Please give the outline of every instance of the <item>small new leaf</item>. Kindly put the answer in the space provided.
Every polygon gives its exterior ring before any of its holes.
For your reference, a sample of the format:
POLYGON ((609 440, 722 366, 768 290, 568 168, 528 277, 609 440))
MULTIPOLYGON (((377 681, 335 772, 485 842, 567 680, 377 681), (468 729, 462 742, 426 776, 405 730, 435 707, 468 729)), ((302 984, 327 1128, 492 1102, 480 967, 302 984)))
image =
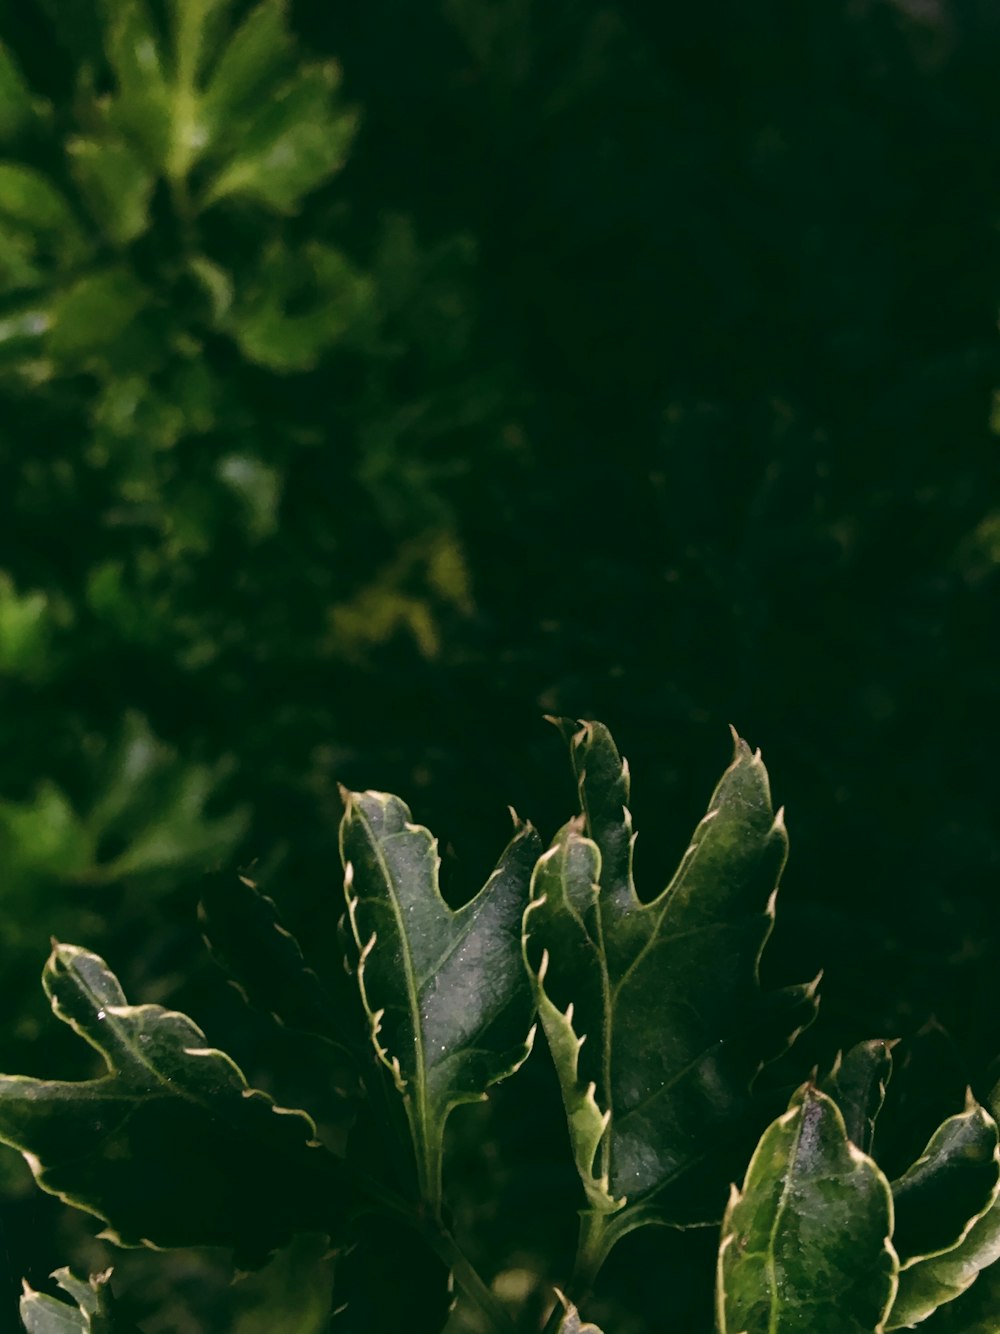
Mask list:
POLYGON ((524 958, 535 985, 539 1012, 560 1079, 575 1159, 591 1208, 608 1215, 628 1203, 633 1217, 678 1223, 693 1222, 691 1201, 665 1193, 677 1183, 691 1187, 710 1211, 725 1185, 703 1169, 752 1114, 751 1084, 764 1062, 781 1051, 815 1012, 814 984, 765 995, 758 984, 758 960, 773 923, 775 891, 788 846, 781 814, 774 816, 763 761, 737 738, 735 754, 670 885, 653 903, 640 903, 633 883, 628 771, 606 727, 589 722, 569 736, 583 815, 563 828, 536 868, 524 925, 524 958))
POLYGON ((842 1116, 832 1099, 808 1084, 795 1094, 787 1111, 766 1130, 751 1161, 742 1191, 733 1190, 723 1223, 717 1274, 717 1318, 719 1334, 881 1334, 896 1287, 898 1263, 891 1243, 892 1201, 888 1183, 875 1162, 848 1140, 842 1116))
POLYGON ((529 878, 541 845, 531 825, 516 825, 515 834, 481 892, 456 912, 441 897, 438 880, 439 861, 436 842, 428 830, 412 823, 409 808, 395 796, 372 792, 344 793, 345 811, 340 832, 350 930, 357 949, 356 973, 376 1053, 391 1072, 403 1100, 414 1146, 420 1194, 435 1212, 440 1208, 443 1134, 446 1118, 457 1104, 482 1099, 488 1086, 514 1072, 526 1057, 531 1045, 532 996, 520 959, 520 924, 527 898, 529 878))
POLYGON ((188 1017, 156 1005, 129 1006, 116 978, 99 957, 75 946, 55 945, 42 977, 55 1013, 101 1054, 107 1070, 100 1077, 78 1083, 0 1075, 0 1139, 22 1151, 41 1188, 107 1221, 109 1238, 121 1245, 231 1245, 247 1257, 260 1257, 298 1229, 333 1227, 356 1201, 335 1159, 314 1142, 315 1126, 305 1113, 276 1107, 265 1093, 250 1088, 236 1064, 222 1052, 208 1047, 200 1029, 188 1017))

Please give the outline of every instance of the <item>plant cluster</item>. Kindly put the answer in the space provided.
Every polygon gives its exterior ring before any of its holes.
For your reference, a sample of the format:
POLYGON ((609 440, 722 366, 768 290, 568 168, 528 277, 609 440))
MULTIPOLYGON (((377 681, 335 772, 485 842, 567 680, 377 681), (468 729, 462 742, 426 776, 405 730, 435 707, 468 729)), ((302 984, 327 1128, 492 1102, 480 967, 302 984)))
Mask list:
MULTIPOLYGON (((269 900, 248 880, 217 882, 202 906, 206 936, 251 1000, 283 1023, 311 1032, 335 1053, 342 1124, 323 1140, 308 1111, 277 1106, 182 1013, 130 1002, 104 960, 82 948, 56 943, 43 977, 55 1014, 103 1056, 104 1073, 78 1083, 19 1076, 0 1078, 0 1137, 25 1153, 41 1188, 102 1219, 118 1246, 228 1246, 242 1262, 261 1264, 274 1249, 291 1246, 295 1267, 308 1273, 276 1319, 283 1330, 379 1330, 399 1327, 401 1293, 381 1290, 364 1264, 366 1250, 384 1251, 393 1226, 411 1230, 436 1260, 403 1296, 413 1328, 492 1331, 582 1331, 609 1255, 626 1236, 648 1228, 683 1229, 720 1221, 714 1319, 718 1334, 877 1334, 920 1324, 961 1297, 1000 1256, 1000 1151, 994 1113, 971 1096, 933 1132, 924 1152, 891 1182, 871 1153, 892 1062, 892 1042, 862 1042, 791 1093, 761 1075, 815 1015, 817 983, 766 990, 758 977, 788 844, 781 810, 774 812, 764 762, 741 738, 670 884, 651 901, 639 899, 633 879, 628 769, 605 726, 565 724, 581 807, 544 852, 536 830, 521 821, 481 892, 455 910, 440 895, 437 842, 397 796, 344 791, 342 946, 351 982, 338 997, 324 990, 269 900), (560 1090, 580 1205, 576 1257, 555 1303, 539 1302, 553 1276, 542 1274, 515 1299, 499 1275, 473 1262, 452 1225, 444 1148, 451 1113, 517 1073, 531 1053, 536 1025, 542 1028, 560 1090), (726 1185, 764 1125, 740 1187, 726 1185)), ((84 1282, 61 1270, 55 1277, 77 1307, 27 1289, 20 1311, 29 1334, 117 1329, 106 1272, 84 1282)))

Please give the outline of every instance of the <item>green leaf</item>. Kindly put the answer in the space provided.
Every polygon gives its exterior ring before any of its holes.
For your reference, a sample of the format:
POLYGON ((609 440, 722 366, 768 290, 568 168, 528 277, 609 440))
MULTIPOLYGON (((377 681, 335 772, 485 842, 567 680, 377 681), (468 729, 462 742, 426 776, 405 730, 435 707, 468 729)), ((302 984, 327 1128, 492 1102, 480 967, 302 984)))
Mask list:
POLYGON ((222 323, 234 336, 246 358, 280 372, 307 370, 315 365, 325 350, 362 322, 371 305, 372 285, 341 252, 320 243, 310 243, 295 251, 277 243, 268 247, 231 317, 222 323))
POLYGON ((302 66, 292 81, 264 100, 242 130, 237 147, 206 190, 200 205, 204 208, 233 195, 252 200, 280 213, 293 213, 302 197, 341 168, 356 128, 354 115, 334 110, 333 95, 339 84, 339 72, 333 64, 302 66))
POLYGON ((160 35, 144 0, 107 0, 108 20, 105 29, 105 47, 108 61, 116 77, 118 88, 111 115, 114 124, 141 147, 144 158, 159 171, 166 171, 172 147, 171 100, 160 35))
POLYGON ((945 1121, 932 1137, 920 1159, 893 1185, 897 1218, 895 1238, 903 1264, 898 1292, 887 1326, 888 1330, 913 1325, 929 1317, 936 1308, 955 1299, 970 1286, 982 1270, 1000 1258, 1000 1167, 997 1126, 990 1114, 969 1095, 966 1111, 945 1121))
POLYGON ((274 1255, 265 1267, 239 1282, 233 1292, 238 1312, 228 1334, 277 1334, 284 1329, 299 1334, 326 1334, 329 1328, 334 1261, 327 1236, 311 1233, 297 1236, 274 1255))
POLYGON ((892 1049, 897 1043, 880 1038, 857 1044, 845 1054, 839 1053, 829 1074, 820 1086, 838 1105, 843 1116, 849 1138, 864 1152, 871 1153, 876 1120, 884 1103, 886 1088, 892 1073, 892 1049))
POLYGON ((48 335, 48 348, 53 356, 63 361, 72 361, 106 351, 120 339, 148 299, 143 288, 130 272, 124 269, 110 269, 85 276, 61 293, 54 302, 52 312, 52 326, 48 335))
POLYGON ((74 176, 93 216, 106 236, 117 245, 125 245, 145 232, 149 224, 149 207, 155 182, 154 176, 147 168, 142 157, 123 140, 111 138, 100 139, 82 138, 71 139, 67 146, 74 176))
POLYGON ((693 1205, 660 1194, 693 1174, 702 1208, 713 1208, 715 1183, 706 1164, 754 1112, 750 1086, 764 1061, 778 1054, 815 1012, 815 984, 764 995, 758 981, 758 960, 773 923, 776 885, 787 854, 783 817, 772 812, 767 776, 759 755, 737 739, 734 761, 722 778, 673 880, 657 900, 644 905, 636 895, 631 869, 633 838, 628 808, 628 771, 604 726, 589 722, 569 736, 584 815, 563 828, 536 868, 525 923, 524 952, 562 1088, 576 1164, 592 1209, 606 1213, 637 1203, 645 1215, 680 1223, 691 1221, 693 1205))
POLYGON ((330 1230, 355 1200, 335 1159, 314 1142, 315 1126, 304 1112, 277 1108, 264 1093, 249 1088, 241 1071, 225 1053, 207 1047, 203 1033, 188 1017, 156 1005, 129 1006, 116 978, 99 957, 75 946, 55 945, 42 977, 56 1015, 103 1055, 105 1074, 84 1082, 68 1082, 0 1075, 0 1140, 22 1150, 41 1188, 108 1222, 108 1236, 120 1245, 229 1245, 257 1257, 301 1229, 330 1230))
POLYGON ((996 1123, 986 1110, 969 1093, 965 1111, 947 1119, 932 1136, 923 1153, 904 1175, 892 1183, 895 1214, 894 1244, 904 1267, 953 1249, 964 1238, 977 1218, 990 1208, 1000 1189, 1000 1156, 996 1123))
POLYGON ((35 117, 35 103, 30 93, 28 86, 5 44, 0 40, 0 143, 12 141, 35 117))
POLYGON ((480 893, 456 913, 439 894, 437 843, 428 830, 412 823, 409 808, 395 796, 373 792, 346 793, 341 844, 350 927, 357 950, 357 977, 375 1048, 402 1095, 413 1143, 421 1195, 436 1213, 441 1205, 441 1160, 445 1120, 456 1105, 481 1099, 487 1087, 515 1071, 531 1049, 532 999, 519 957, 519 932, 531 869, 541 846, 532 826, 515 823, 515 835, 480 893))
POLYGON ((556 1294, 564 1309, 564 1315, 559 1327, 558 1334, 603 1334, 599 1327, 589 1322, 582 1322, 577 1308, 572 1302, 568 1300, 560 1290, 556 1288, 556 1294))
POLYGON ((65 199, 43 174, 34 168, 11 162, 0 162, 0 217, 38 232, 74 234, 77 229, 74 217, 65 199))
POLYGON ((337 1038, 339 1025, 328 998, 315 972, 307 966, 298 942, 283 925, 274 902, 259 891, 253 881, 245 877, 219 873, 211 876, 202 894, 199 917, 213 955, 239 985, 250 1003, 270 1013, 281 1023, 329 1039, 337 1038))
POLYGON ((733 1190, 723 1223, 717 1275, 717 1317, 719 1334, 872 1334, 880 1330, 897 1285, 897 1261, 889 1236, 892 1225, 892 1202, 888 1183, 875 1162, 849 1141, 842 1116, 833 1099, 807 1084, 794 1095, 787 1112, 767 1128, 749 1165, 742 1191, 733 1190))
POLYGON ((250 107, 265 87, 279 77, 290 63, 292 44, 287 28, 286 3, 282 0, 266 0, 248 15, 224 49, 205 88, 203 99, 204 112, 214 136, 229 130, 234 122, 250 107))
POLYGON ((113 1320, 109 1284, 111 1269, 92 1276, 86 1281, 77 1279, 68 1268, 61 1268, 51 1275, 76 1304, 75 1308, 64 1302, 35 1291, 25 1282, 23 1295, 20 1302, 20 1316, 28 1334, 111 1334, 112 1329, 124 1334, 119 1324, 113 1320))

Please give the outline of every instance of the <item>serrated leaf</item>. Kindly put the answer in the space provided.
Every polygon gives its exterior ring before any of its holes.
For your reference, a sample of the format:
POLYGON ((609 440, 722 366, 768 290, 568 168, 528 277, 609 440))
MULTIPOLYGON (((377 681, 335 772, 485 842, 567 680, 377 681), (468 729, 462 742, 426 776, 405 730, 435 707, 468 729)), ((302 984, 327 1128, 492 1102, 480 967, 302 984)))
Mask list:
POLYGON ((849 1138, 864 1152, 871 1153, 876 1121, 884 1102, 886 1090, 892 1071, 892 1052, 895 1042, 882 1039, 875 1039, 857 1044, 845 1054, 839 1052, 830 1073, 819 1085, 837 1104, 844 1119, 849 1138))
POLYGON ((568 1300, 560 1290, 556 1289, 557 1296, 564 1309, 564 1314, 559 1326, 558 1334, 602 1334, 600 1328, 592 1323, 582 1321, 578 1309, 572 1302, 568 1300))
MULTIPOLYGON (((689 1204, 672 1203, 660 1193, 698 1169, 752 1113, 751 1083, 765 1060, 779 1053, 815 1011, 814 985, 764 995, 758 981, 758 960, 773 923, 775 890, 787 850, 782 814, 774 816, 763 761, 737 738, 734 761, 726 771, 671 883, 653 903, 640 903, 631 877, 633 834, 628 808, 628 772, 606 727, 590 722, 569 735, 584 815, 564 828, 536 868, 525 923, 524 956, 536 987, 539 1011, 559 1075, 577 1167, 592 1209, 608 1212, 644 1201, 661 1221, 690 1222, 689 1204)), ((703 1172, 697 1190, 711 1208, 712 1176, 703 1172)))
POLYGON ((344 793, 345 812, 340 831, 350 929, 357 949, 357 978, 376 1051, 393 1076, 404 1103, 415 1153, 421 1197, 437 1212, 441 1201, 441 1165, 444 1124, 454 1106, 483 1098, 486 1088, 513 1072, 527 1056, 531 1043, 532 997, 520 961, 520 921, 527 898, 528 880, 541 845, 531 825, 517 825, 515 834, 480 894, 456 912, 440 897, 436 841, 427 829, 412 823, 409 808, 395 796, 374 792, 344 793))
POLYGON ((894 1244, 904 1267, 953 1249, 969 1231, 977 1218, 990 1208, 1000 1189, 1000 1157, 996 1124, 988 1112, 969 1094, 965 1111, 946 1120, 932 1136, 923 1153, 904 1175, 892 1183, 895 1212, 894 1244))
POLYGON ((68 1268, 62 1268, 51 1274, 58 1284, 72 1299, 76 1306, 35 1291, 25 1282, 19 1310, 21 1319, 28 1334, 110 1334, 116 1327, 112 1319, 110 1295, 107 1285, 111 1275, 111 1270, 91 1276, 87 1281, 76 1278, 68 1268))
POLYGON ((997 1126, 990 1114, 969 1096, 966 1111, 945 1121, 932 1137, 920 1159, 893 1185, 897 1213, 896 1240, 903 1264, 898 1291, 887 1325, 888 1329, 913 1326, 930 1316, 938 1307, 959 1297, 985 1268, 1000 1258, 1000 1167, 997 1126))
POLYGON ((879 1334, 896 1288, 898 1263, 891 1243, 892 1205, 889 1184, 875 1162, 849 1141, 840 1111, 832 1099, 808 1084, 795 1094, 787 1112, 766 1130, 749 1165, 742 1191, 733 1190, 723 1223, 717 1274, 717 1321, 720 1334, 879 1334))
POLYGON ((241 1071, 225 1053, 208 1047, 200 1029, 187 1017, 157 1005, 129 1006, 116 978, 98 956, 73 946, 55 945, 42 977, 55 1013, 102 1055, 107 1071, 100 1077, 78 1083, 0 1075, 0 1140, 22 1150, 41 1188, 107 1221, 111 1238, 123 1245, 230 1245, 247 1254, 261 1255, 300 1228, 333 1228, 355 1200, 335 1159, 314 1142, 315 1128, 306 1113, 276 1107, 264 1093, 249 1088, 241 1071))
POLYGON ((248 877, 219 873, 209 878, 202 895, 199 916, 209 945, 216 958, 242 989, 252 1004, 270 1013, 283 1024, 335 1041, 339 1036, 337 1018, 316 973, 308 967, 296 938, 284 927, 274 901, 260 891, 248 877))

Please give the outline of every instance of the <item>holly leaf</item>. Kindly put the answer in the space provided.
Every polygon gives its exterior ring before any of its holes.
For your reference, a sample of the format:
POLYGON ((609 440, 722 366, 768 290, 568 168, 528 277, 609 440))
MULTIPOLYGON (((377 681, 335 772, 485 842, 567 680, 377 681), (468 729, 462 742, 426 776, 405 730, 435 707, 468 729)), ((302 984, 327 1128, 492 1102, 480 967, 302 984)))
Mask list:
POLYGON ((834 1099, 842 1113, 849 1138, 866 1153, 870 1153, 874 1137, 875 1123, 884 1103, 886 1090, 892 1071, 892 1049, 897 1043, 881 1038, 858 1043, 845 1054, 839 1053, 828 1076, 822 1081, 821 1089, 834 1099))
POLYGON ((965 1111, 946 1120, 934 1134, 921 1157, 892 1185, 896 1214, 894 1240, 902 1262, 899 1290, 886 1327, 890 1329, 912 1326, 927 1318, 940 1306, 962 1295, 983 1269, 1000 1258, 1000 1162, 997 1126, 992 1116, 968 1094, 965 1111))
POLYGON ((58 1286, 73 1299, 73 1305, 33 1290, 25 1280, 18 1313, 28 1334, 110 1334, 114 1330, 119 1334, 124 1334, 122 1327, 113 1321, 109 1284, 112 1270, 108 1270, 91 1276, 87 1281, 75 1277, 68 1268, 60 1268, 52 1274, 58 1286))
POLYGON ((437 842, 428 830, 412 823, 409 808, 395 796, 372 792, 344 792, 345 812, 340 831, 350 929, 356 950, 356 974, 376 1053, 388 1069, 403 1100, 415 1154, 420 1194, 435 1212, 440 1208, 443 1135, 446 1118, 457 1104, 480 1100, 489 1086, 516 1070, 531 1050, 532 995, 520 961, 520 922, 527 899, 529 878, 541 845, 532 827, 515 821, 515 834, 483 889, 462 908, 454 912, 439 894, 437 842))
POLYGON ((809 1084, 794 1094, 788 1110, 766 1130, 749 1165, 742 1191, 733 1188, 723 1223, 717 1274, 717 1317, 719 1334, 772 1334, 776 1330, 814 1334, 872 1334, 880 1329, 896 1290, 898 1262, 889 1237, 892 1226, 892 1203, 889 1185, 876 1163, 849 1141, 842 1116, 834 1100, 809 1084))
POLYGON ((247 876, 216 873, 207 879, 199 907, 199 919, 210 951, 250 1004, 271 1014, 278 1023, 342 1044, 336 1014, 316 973, 307 965, 299 943, 282 922, 275 903, 247 876))
POLYGON ((628 770, 605 726, 586 722, 576 731, 566 723, 583 815, 565 826, 536 868, 524 925, 524 957, 535 986, 539 1011, 561 1083, 575 1160, 591 1209, 608 1215, 628 1204, 629 1212, 614 1223, 619 1235, 641 1221, 700 1222, 695 1208, 713 1207, 712 1189, 723 1190, 708 1164, 755 1113, 751 1085, 764 1062, 780 1053, 815 1013, 815 983, 765 994, 758 983, 758 961, 773 924, 775 892, 788 849, 782 814, 773 814, 765 765, 738 737, 733 762, 721 780, 670 885, 651 903, 640 902, 633 882, 628 770))
POLYGON ((265 1093, 249 1088, 241 1071, 227 1055, 208 1046, 201 1030, 187 1017, 157 1005, 130 1006, 115 976, 100 957, 72 945, 55 945, 42 977, 56 1015, 103 1055, 106 1073, 89 1081, 69 1082, 0 1075, 0 1140, 21 1150, 42 1189, 106 1221, 108 1238, 124 1246, 224 1245, 257 1259, 299 1229, 329 1230, 340 1224, 359 1199, 337 1160, 315 1142, 313 1123, 304 1112, 276 1107, 265 1093))

